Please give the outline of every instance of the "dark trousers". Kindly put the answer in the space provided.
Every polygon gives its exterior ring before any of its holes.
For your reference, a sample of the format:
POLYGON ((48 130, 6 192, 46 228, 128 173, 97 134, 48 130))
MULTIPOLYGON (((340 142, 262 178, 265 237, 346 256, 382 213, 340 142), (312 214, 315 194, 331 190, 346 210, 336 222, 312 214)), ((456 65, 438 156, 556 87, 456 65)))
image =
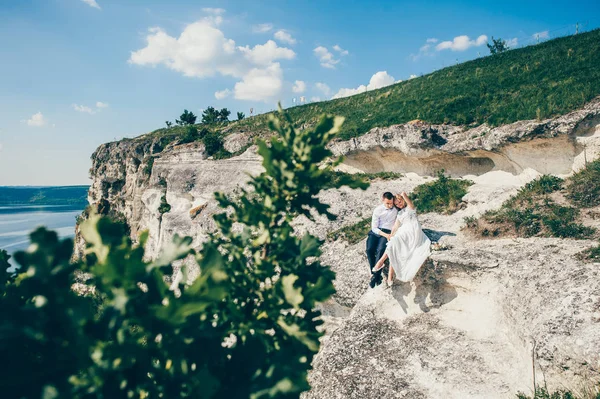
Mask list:
MULTIPOLYGON (((386 245, 388 241, 387 238, 378 235, 370 231, 368 235, 366 246, 366 253, 370 268, 371 273, 375 275, 377 279, 380 279, 383 270, 380 270, 374 273, 372 271, 376 264, 383 255, 386 249, 386 245)), ((389 234, 391 231, 387 229, 381 229, 382 232, 389 234)))

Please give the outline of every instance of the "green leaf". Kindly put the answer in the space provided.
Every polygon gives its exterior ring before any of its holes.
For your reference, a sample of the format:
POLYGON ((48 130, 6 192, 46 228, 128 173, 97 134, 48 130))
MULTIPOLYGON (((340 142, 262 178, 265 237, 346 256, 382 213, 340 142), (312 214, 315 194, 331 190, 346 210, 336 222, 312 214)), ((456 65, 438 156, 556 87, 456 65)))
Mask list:
POLYGON ((285 297, 286 301, 290 304, 295 308, 299 308, 299 304, 300 305, 304 299, 301 288, 295 288, 294 284, 298 279, 298 275, 286 275, 281 278, 282 287, 285 297))

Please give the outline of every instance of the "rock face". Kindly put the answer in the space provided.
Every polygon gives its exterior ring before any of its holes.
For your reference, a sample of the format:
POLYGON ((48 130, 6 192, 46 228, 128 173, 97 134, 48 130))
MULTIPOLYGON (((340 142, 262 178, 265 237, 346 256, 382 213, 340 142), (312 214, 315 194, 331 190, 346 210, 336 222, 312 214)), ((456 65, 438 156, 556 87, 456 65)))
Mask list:
POLYGON ((430 175, 443 168, 452 176, 479 175, 492 171, 501 170, 515 174, 520 173, 527 168, 532 168, 543 174, 567 174, 583 165, 586 157, 597 157, 598 147, 586 148, 588 136, 593 135, 594 129, 600 122, 600 97, 578 110, 557 118, 540 121, 521 121, 494 128, 484 125, 472 128, 444 125, 432 125, 420 121, 383 128, 375 128, 366 134, 353 140, 331 143, 333 153, 346 156, 346 164, 368 172, 386 171, 413 172, 423 175, 430 175))
MULTIPOLYGON (((594 242, 553 239, 480 240, 462 235, 463 218, 497 208, 527 182, 543 173, 568 174, 600 155, 600 98, 582 109, 552 120, 519 122, 496 128, 482 126, 472 129, 418 122, 376 129, 357 139, 330 143, 332 151, 346 158, 340 169, 350 171, 397 171, 405 174, 395 181, 374 181, 367 190, 328 190, 320 194, 339 218, 334 223, 318 217, 314 223, 300 217, 295 227, 324 239, 332 231, 368 217, 383 191, 408 191, 428 181, 437 168, 475 181, 463 199, 468 206, 452 215, 425 214, 418 217, 432 240, 448 243, 450 250, 434 253, 412 283, 368 289, 369 272, 364 252, 365 240, 353 246, 341 240, 326 242, 321 260, 336 272, 336 295, 322 306, 327 330, 310 376, 312 388, 305 398, 442 398, 508 398, 520 391, 532 392, 534 363, 537 383, 545 379, 549 387, 577 387, 581 378, 600 378, 600 265, 578 261, 573 255, 594 242)), ((198 247, 214 227, 212 215, 219 210, 212 194, 216 191, 234 193, 247 183, 248 176, 263 170, 254 146, 238 156, 220 161, 207 158, 202 144, 165 145, 157 138, 143 138, 102 145, 94 153, 89 201, 93 204, 102 203, 127 219, 134 240, 140 231, 149 229, 148 256, 155 257, 174 234, 191 235, 198 247), (169 212, 161 214, 158 210, 163 200, 172 206, 169 212)), ((248 134, 233 131, 224 144, 232 153, 250 145, 248 134)))

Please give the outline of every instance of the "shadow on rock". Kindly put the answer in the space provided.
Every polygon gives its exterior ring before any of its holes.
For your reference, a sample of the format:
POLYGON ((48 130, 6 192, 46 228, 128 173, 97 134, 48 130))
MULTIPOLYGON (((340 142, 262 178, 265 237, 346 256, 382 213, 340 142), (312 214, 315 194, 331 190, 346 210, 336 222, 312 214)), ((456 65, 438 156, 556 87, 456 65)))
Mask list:
POLYGON ((419 271, 412 282, 402 282, 394 284, 391 288, 393 297, 397 300, 405 313, 408 313, 408 305, 407 301, 413 289, 414 282, 414 295, 413 302, 418 305, 422 312, 428 312, 433 308, 438 308, 448 303, 457 298, 458 293, 455 287, 447 281, 445 274, 446 268, 428 259, 419 271))

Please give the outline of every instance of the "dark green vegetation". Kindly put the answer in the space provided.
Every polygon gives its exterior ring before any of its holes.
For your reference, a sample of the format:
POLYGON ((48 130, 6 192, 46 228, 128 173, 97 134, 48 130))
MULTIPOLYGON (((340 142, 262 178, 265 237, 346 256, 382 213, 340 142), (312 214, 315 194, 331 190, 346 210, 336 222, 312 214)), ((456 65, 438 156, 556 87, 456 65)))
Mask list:
POLYGON ((600 245, 594 247, 592 247, 585 250, 581 252, 577 255, 577 258, 581 260, 595 262, 600 262, 600 245))
MULTIPOLYGON (((527 184, 514 196, 504 203, 500 209, 486 212, 479 219, 471 218, 465 220, 466 228, 480 235, 494 237, 508 235, 515 235, 523 237, 541 236, 546 237, 577 238, 583 239, 595 236, 596 230, 580 223, 581 210, 577 207, 569 206, 561 191, 565 185, 572 188, 574 180, 582 183, 582 176, 592 176, 584 170, 580 172, 566 182, 557 177, 545 175, 527 184)), ((597 190, 600 184, 600 180, 584 180, 588 186, 586 190, 597 190)))
POLYGON ((569 179, 569 183, 566 188, 567 190, 567 197, 573 201, 577 205, 584 208, 594 207, 600 205, 600 160, 596 160, 569 179))
POLYGON ((567 390, 560 390, 550 393, 546 388, 542 387, 537 387, 536 390, 535 395, 532 397, 522 393, 516 395, 518 399, 600 399, 600 393, 594 393, 590 392, 583 395, 584 396, 577 395, 567 390))
POLYGON ((13 205, 65 205, 84 208, 87 204, 87 195, 89 186, 83 185, 81 186, 38 187, 4 187, 0 186, 0 206, 13 205))
POLYGON ((504 52, 509 50, 509 48, 506 41, 500 38, 496 39, 492 36, 492 43, 487 43, 487 46, 490 51, 492 55, 504 52))
POLYGON ((467 192, 467 188, 474 183, 468 180, 451 179, 444 174, 444 169, 437 173, 438 179, 432 182, 423 184, 416 187, 410 197, 414 203, 419 212, 423 213, 432 212, 436 212, 446 214, 451 214, 457 211, 462 198, 467 192))
POLYGON ((352 174, 344 172, 336 171, 331 174, 331 181, 325 184, 324 188, 337 187, 341 184, 345 184, 350 181, 364 181, 371 182, 377 180, 392 180, 399 179, 403 176, 401 173, 391 172, 363 173, 358 173, 352 174))
POLYGON ((176 118, 176 123, 179 125, 192 125, 196 123, 197 116, 191 112, 187 110, 184 110, 178 121, 176 118))
POLYGON ((158 211, 161 215, 170 211, 171 209, 171 205, 167 202, 166 198, 166 194, 161 197, 161 202, 159 206, 158 211))
POLYGON ((202 123, 207 124, 224 123, 229 121, 229 116, 232 112, 226 108, 218 110, 211 106, 209 106, 203 111, 202 118, 202 123))
POLYGON ((367 217, 354 224, 346 226, 337 230, 328 233, 327 238, 330 241, 334 241, 339 239, 347 242, 352 245, 356 244, 367 237, 367 235, 371 227, 371 217, 367 217))
POLYGON ((227 158, 228 154, 223 145, 224 145, 222 136, 219 132, 213 131, 208 131, 202 139, 205 146, 206 151, 207 155, 212 156, 216 156, 216 158, 227 158))
MULTIPOLYGON (((0 375, 0 391, 3 397, 36 398, 239 398, 297 397, 308 389, 307 374, 320 343, 322 321, 316 304, 328 299, 334 291, 332 270, 318 262, 321 241, 309 234, 296 235, 291 222, 300 214, 312 219, 315 213, 335 219, 328 206, 317 199, 322 187, 332 181, 331 168, 341 161, 322 167, 332 154, 325 146, 339 130, 342 120, 326 117, 311 131, 296 132, 284 114, 280 120, 273 119, 270 126, 278 135, 258 144, 265 171, 250 180, 252 195, 243 188, 238 199, 217 192, 216 199, 224 212, 214 216, 217 228, 198 253, 191 248, 192 237, 176 237, 156 261, 147 261, 143 250, 149 234, 141 234, 138 245, 132 245, 124 225, 93 214, 79 226, 87 244, 84 259, 72 261, 73 243, 70 239, 59 240, 57 234, 40 227, 31 236, 32 245, 28 251, 14 254, 19 267, 15 275, 7 273, 6 252, 0 253, 0 352, 10 363, 0 375), (202 273, 191 285, 177 284, 178 294, 168 289, 165 279, 172 273, 172 263, 185 258, 198 266, 202 273), (70 289, 80 272, 85 272, 88 280, 80 281, 77 292, 70 289)), ((367 183, 351 182, 351 188, 366 188, 367 183)), ((185 264, 182 270, 185 283, 188 269, 185 264)))

